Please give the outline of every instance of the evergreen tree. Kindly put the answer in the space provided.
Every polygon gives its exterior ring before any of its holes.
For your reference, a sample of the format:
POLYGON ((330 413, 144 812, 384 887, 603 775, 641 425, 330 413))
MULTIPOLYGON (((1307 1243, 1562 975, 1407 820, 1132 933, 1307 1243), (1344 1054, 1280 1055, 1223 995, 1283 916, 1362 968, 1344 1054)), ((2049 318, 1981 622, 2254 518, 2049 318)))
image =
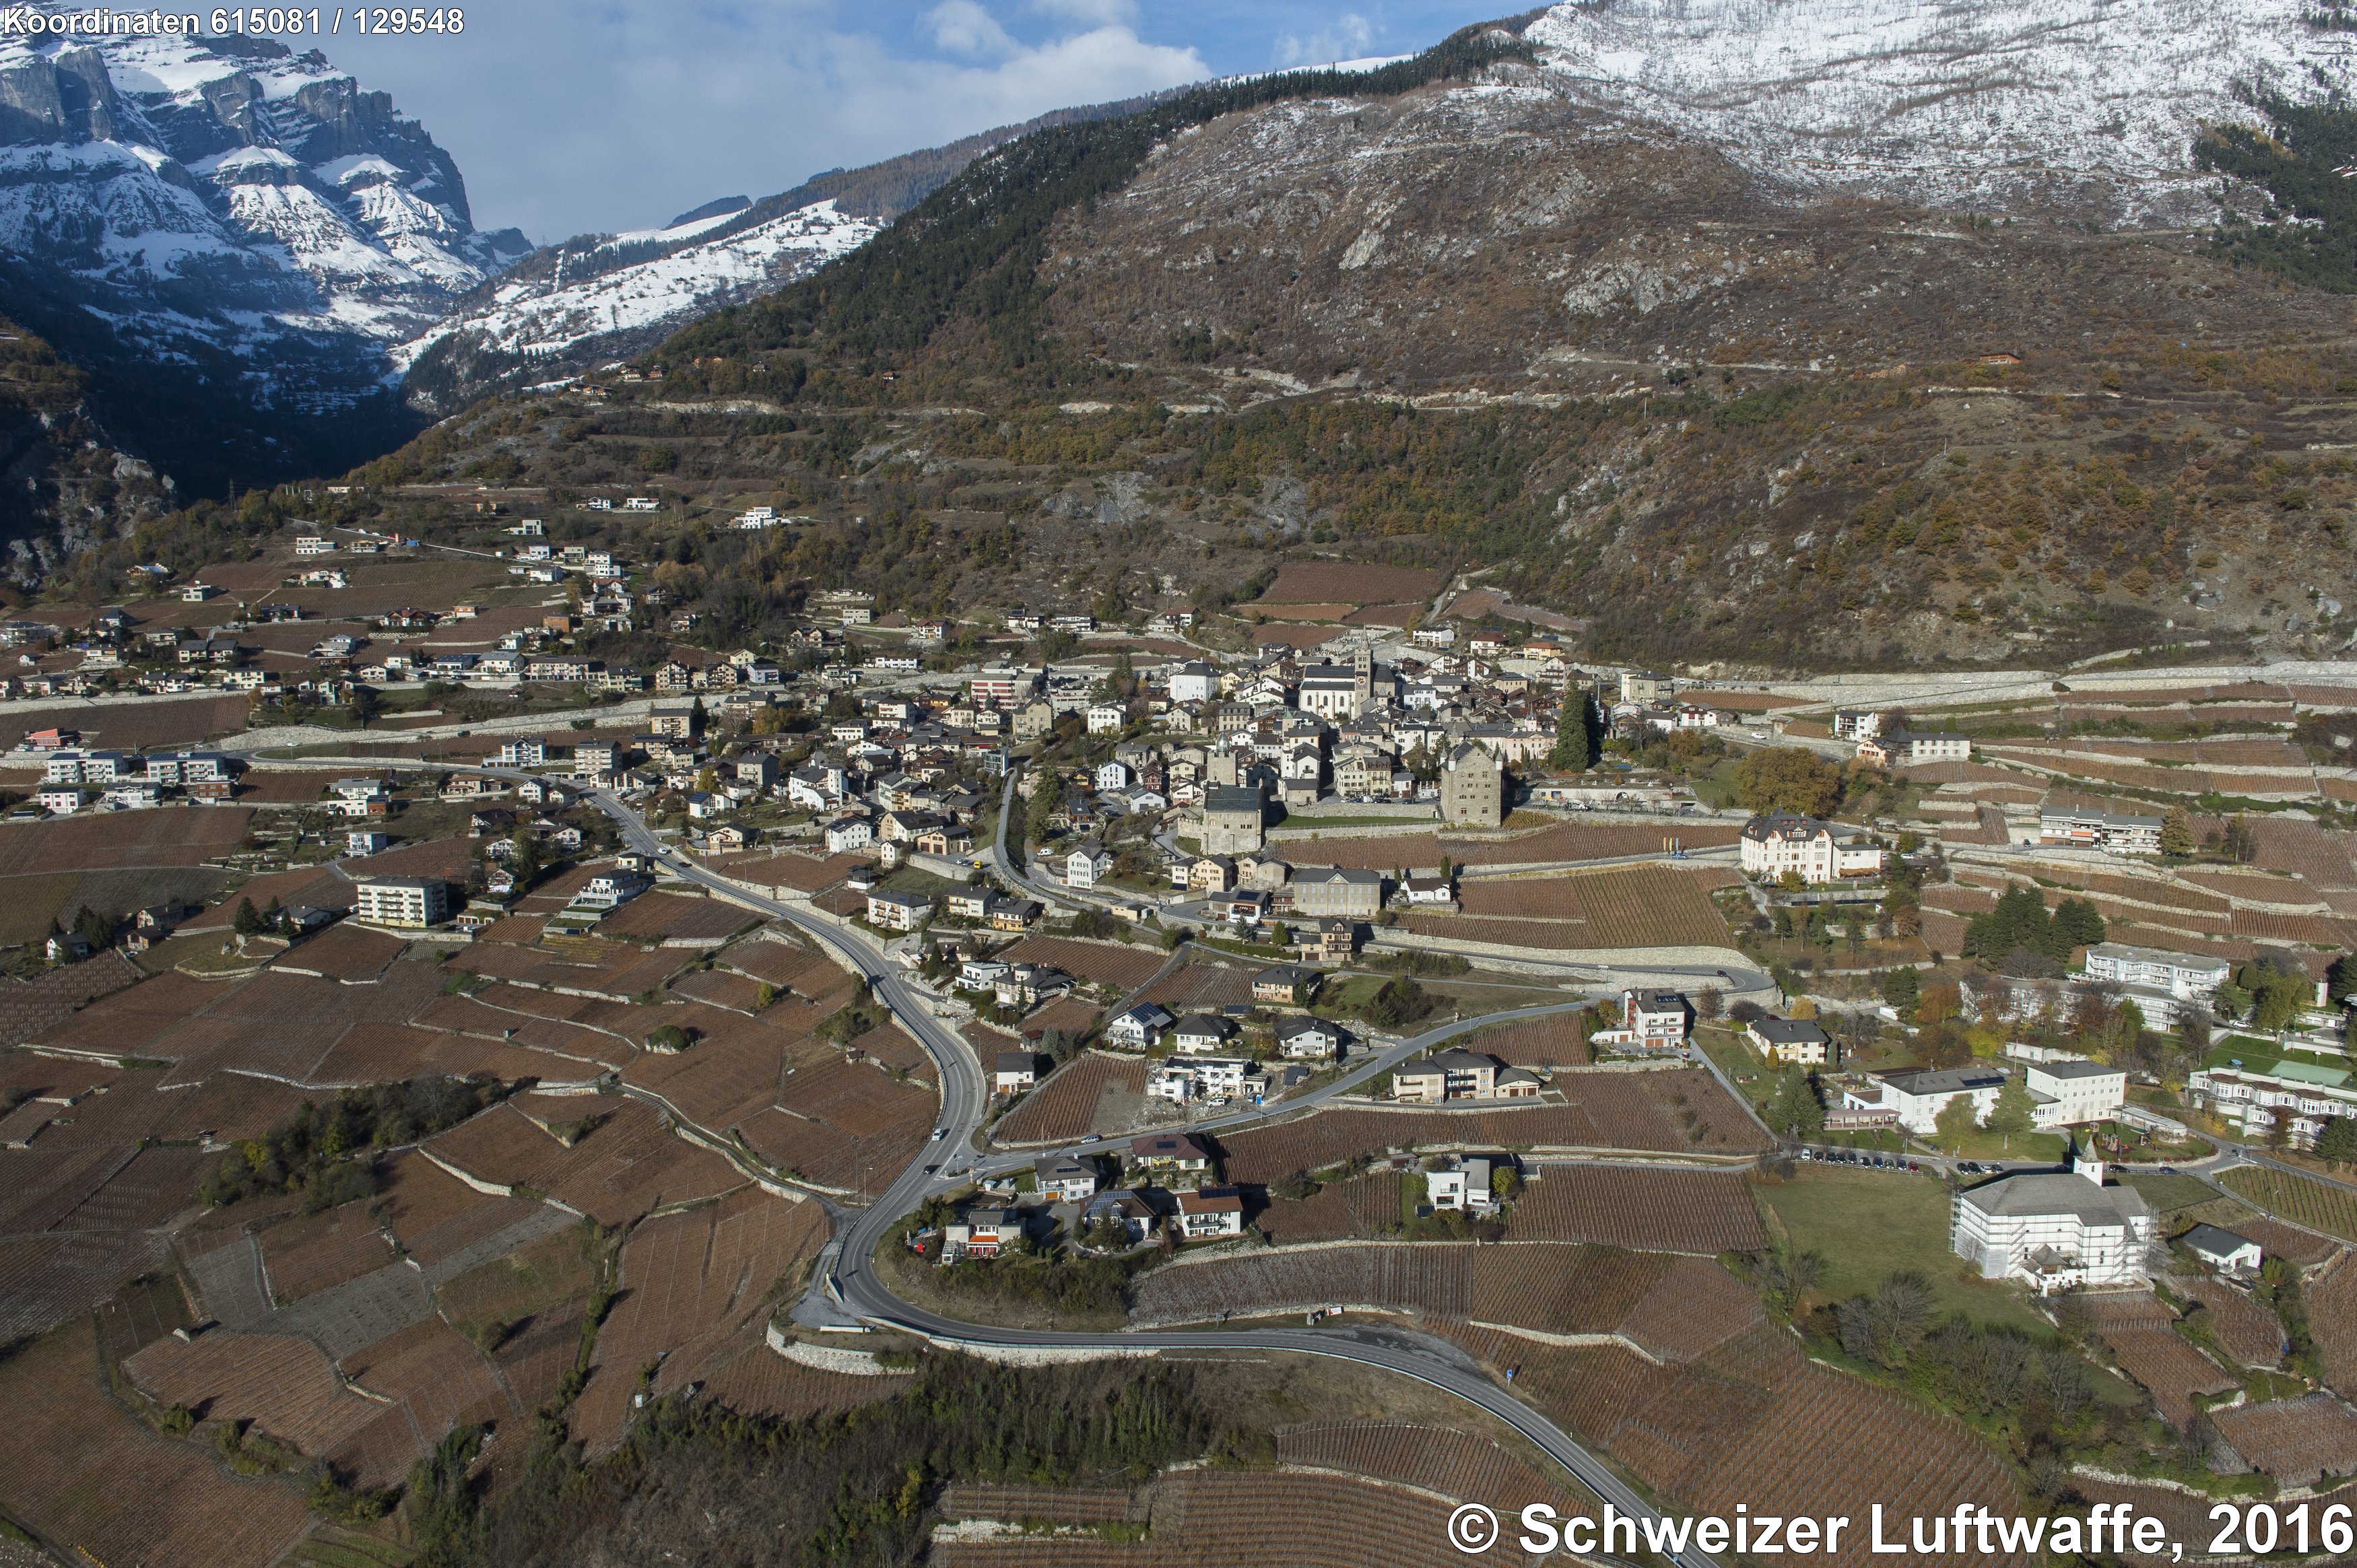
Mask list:
POLYGON ((1921 993, 1921 976, 1913 967, 1900 967, 1883 972, 1878 978, 1878 987, 1882 999, 1904 1016, 1912 1012, 1919 1000, 1921 993))
POLYGON ((2090 898, 2067 898, 2061 901, 2054 912, 2052 923, 2057 950, 2052 954, 2059 959, 2067 957, 2071 948, 2100 944, 2106 939, 2106 923, 2090 898))
POLYGON ((264 927, 262 918, 248 898, 242 898, 233 918, 233 929, 236 934, 242 937, 249 937, 260 934, 264 927))
POLYGON ((2022 1135, 2034 1128, 2034 1107, 2025 1079, 2009 1076, 2002 1088, 1987 1119, 1988 1130, 2009 1135, 2022 1135))
POLYGON ((1588 725, 1589 697, 1584 693, 1567 689, 1562 700, 1555 742, 1549 757, 1549 766, 1561 771, 1584 771, 1593 764, 1594 757, 1588 725))
POLYGON ((2159 837, 2160 854, 2170 856, 2189 856, 2194 853, 2195 845, 2188 812, 2181 806, 2171 808, 2165 813, 2159 837))
POLYGON ((2347 1116, 2336 1116, 2327 1120, 2317 1136, 2316 1151, 2319 1157, 2334 1165, 2345 1165, 2357 1160, 2357 1120, 2347 1116))

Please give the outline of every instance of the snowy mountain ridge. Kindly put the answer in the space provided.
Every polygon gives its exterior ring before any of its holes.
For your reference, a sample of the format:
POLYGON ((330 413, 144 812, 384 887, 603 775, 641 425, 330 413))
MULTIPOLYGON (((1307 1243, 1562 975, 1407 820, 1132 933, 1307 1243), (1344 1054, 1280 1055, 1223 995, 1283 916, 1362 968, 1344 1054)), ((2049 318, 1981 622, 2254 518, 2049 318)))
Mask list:
POLYGON ((451 296, 482 281, 531 248, 513 230, 488 235, 474 229, 457 167, 422 128, 315 52, 298 55, 265 39, 171 36, 14 38, 0 43, 0 129, 14 145, 0 148, 0 245, 64 271, 98 296, 136 308, 143 295, 177 301, 169 328, 223 348, 256 347, 282 331, 353 333, 380 341, 399 340, 435 317, 451 296))
POLYGON ((2182 225, 2216 220, 2215 178, 2196 174, 2189 152, 2203 124, 2255 119, 2241 91, 2271 90, 2296 98, 2352 86, 2357 33, 2316 23, 2310 0, 1578 0, 1555 6, 1523 29, 1544 60, 1544 81, 1571 102, 1709 141, 1752 172, 1822 193, 1885 196, 1941 207, 2074 206, 2121 223, 2182 225))
MULTIPOLYGON (((615 235, 589 247, 578 261, 562 251, 546 274, 503 279, 491 286, 488 303, 467 304, 393 350, 394 361, 407 371, 439 345, 445 362, 454 356, 500 365, 557 364, 585 350, 622 351, 694 315, 767 292, 862 244, 882 227, 877 219, 845 215, 831 198, 748 227, 735 228, 736 211, 682 221, 668 229, 615 235), (609 267, 607 263, 644 245, 664 248, 651 259, 609 267)), ((430 376, 420 376, 412 389, 412 399, 440 407, 430 376)))

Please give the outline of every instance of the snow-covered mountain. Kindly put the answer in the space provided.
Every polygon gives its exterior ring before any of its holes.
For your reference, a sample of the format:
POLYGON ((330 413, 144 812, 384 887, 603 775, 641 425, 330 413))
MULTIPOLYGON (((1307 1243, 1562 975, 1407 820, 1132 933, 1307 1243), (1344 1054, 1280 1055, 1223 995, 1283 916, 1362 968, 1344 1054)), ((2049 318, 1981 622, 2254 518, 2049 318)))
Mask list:
MULTIPOLYGON (((172 293, 225 279, 252 284, 274 296, 276 326, 304 330, 351 330, 387 342, 411 335, 447 303, 530 249, 514 231, 485 235, 473 229, 459 170, 424 129, 315 52, 296 55, 268 39, 187 36, 59 38, 0 39, 0 134, 14 145, 0 148, 0 246, 77 272, 99 294, 172 293)), ((202 310, 170 328, 226 340, 269 328, 202 310)))
POLYGON ((865 242, 882 226, 877 218, 845 215, 828 199, 761 221, 748 204, 681 220, 666 229, 628 232, 557 248, 548 265, 522 269, 496 282, 395 350, 396 360, 411 372, 408 393, 414 403, 437 411, 464 401, 490 381, 513 371, 560 372, 579 363, 586 350, 606 355, 640 348, 696 315, 767 292, 865 242))
POLYGON ((2332 25, 2312 0, 1579 0, 1555 6, 1523 31, 1542 49, 1549 82, 1575 102, 1710 141, 1753 171, 1821 191, 1884 196, 1943 206, 2068 206, 2125 222, 2199 223, 2216 220, 2215 179, 2196 175, 2189 153, 2203 122, 2252 122, 2245 87, 2304 96, 2351 87, 2357 34, 2332 25))
MULTIPOLYGON (((334 470, 410 420, 391 389, 400 373, 388 350, 444 314, 452 300, 530 251, 521 234, 475 230, 459 170, 421 125, 318 56, 242 37, 17 35, 0 38, 0 278, 15 308, 62 350, 97 371, 93 393, 118 435, 204 489, 235 470, 245 484, 283 472, 334 470)), ((73 11, 48 0, 38 11, 73 11)))

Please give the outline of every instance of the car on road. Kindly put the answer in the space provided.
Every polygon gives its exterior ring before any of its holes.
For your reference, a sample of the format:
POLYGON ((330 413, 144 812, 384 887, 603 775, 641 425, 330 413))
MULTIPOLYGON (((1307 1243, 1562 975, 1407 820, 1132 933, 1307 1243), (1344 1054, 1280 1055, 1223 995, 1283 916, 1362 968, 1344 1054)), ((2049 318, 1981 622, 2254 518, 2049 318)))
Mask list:
POLYGON ((931 1134, 931 1139, 936 1141, 945 1137, 946 1127, 937 1126, 931 1134))
POLYGON ((1093 1133, 1080 1140, 1082 1145, 1093 1144, 1103 1142, 1103 1134, 1093 1133))

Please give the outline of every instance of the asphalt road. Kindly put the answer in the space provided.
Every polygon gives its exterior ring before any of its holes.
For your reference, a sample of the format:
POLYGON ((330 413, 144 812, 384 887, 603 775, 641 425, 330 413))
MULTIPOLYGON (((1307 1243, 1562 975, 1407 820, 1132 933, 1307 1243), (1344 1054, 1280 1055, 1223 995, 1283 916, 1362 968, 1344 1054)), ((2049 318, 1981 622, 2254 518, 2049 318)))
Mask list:
MULTIPOLYGON (((617 822, 627 847, 654 856, 670 873, 723 897, 791 923, 848 961, 932 1058, 940 1079, 942 1132, 868 1208, 835 1209, 840 1226, 812 1289, 848 1318, 902 1327, 931 1337, 975 1345, 1130 1350, 1142 1348, 1286 1351, 1347 1360, 1407 1376, 1463 1399, 1504 1421, 1555 1458, 1598 1498, 1641 1523, 1661 1515, 1585 1448, 1543 1414, 1490 1380, 1462 1351, 1442 1340, 1405 1330, 1360 1327, 1082 1334, 1010 1329, 943 1318, 897 1298, 874 1273, 873 1254, 900 1218, 953 1180, 933 1169, 952 1152, 965 1150, 988 1105, 988 1079, 972 1048, 940 1019, 878 947, 793 905, 754 895, 713 875, 669 848, 619 797, 600 790, 587 797, 617 822)), ((1318 1092, 1316 1099, 1329 1097, 1453 1034, 1486 1024, 1575 1010, 1581 1003, 1570 1002, 1454 1023, 1394 1047, 1318 1092)), ((1308 1097, 1297 1102, 1243 1112, 1205 1125, 1208 1130, 1242 1125, 1317 1102, 1308 1097)), ((1692 1550, 1673 1559, 1679 1568, 1716 1568, 1710 1557, 1692 1550)), ((497 768, 447 769, 519 779, 527 775, 497 768)), ((1005 810, 997 854, 1004 856, 1005 810)))

